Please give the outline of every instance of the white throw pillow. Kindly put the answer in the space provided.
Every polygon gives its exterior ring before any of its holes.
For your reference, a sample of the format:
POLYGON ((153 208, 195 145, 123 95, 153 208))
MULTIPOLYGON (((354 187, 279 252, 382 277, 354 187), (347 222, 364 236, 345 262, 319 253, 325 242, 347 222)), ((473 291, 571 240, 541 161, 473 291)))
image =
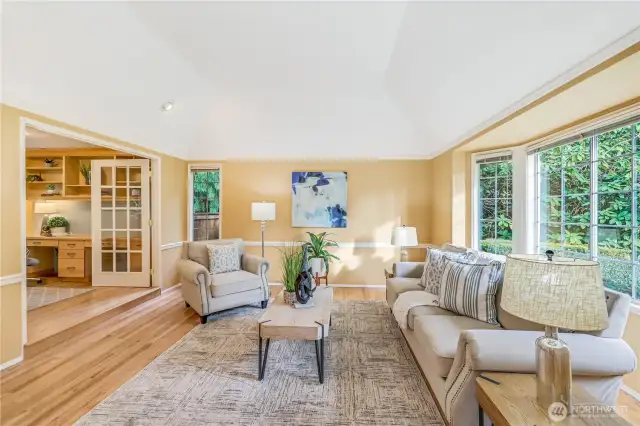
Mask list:
POLYGON ((502 275, 503 265, 499 262, 492 262, 488 264, 473 264, 444 259, 444 264, 439 295, 439 304, 441 308, 494 325, 499 325, 497 318, 496 295, 502 275))
POLYGON ((467 260, 467 253, 465 252, 456 253, 440 250, 442 249, 428 248, 425 264, 422 276, 418 285, 430 294, 438 295, 440 290, 442 274, 444 269, 444 259, 451 259, 460 261, 467 260))
POLYGON ((207 245, 209 257, 209 272, 212 274, 217 274, 241 270, 240 269, 240 258, 237 245, 233 244, 220 245, 218 244, 207 245))

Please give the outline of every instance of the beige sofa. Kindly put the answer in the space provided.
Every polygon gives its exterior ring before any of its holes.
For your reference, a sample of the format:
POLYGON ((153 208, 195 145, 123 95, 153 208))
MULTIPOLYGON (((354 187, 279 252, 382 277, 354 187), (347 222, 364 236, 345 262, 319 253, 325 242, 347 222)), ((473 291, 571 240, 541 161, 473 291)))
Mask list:
POLYGON ((242 239, 229 239, 225 240, 211 240, 185 243, 183 256, 178 265, 178 271, 182 285, 181 289, 183 297, 187 305, 192 307, 200 316, 201 323, 206 323, 208 315, 220 311, 249 304, 261 303, 262 308, 266 308, 269 297, 269 290, 267 276, 269 264, 266 259, 253 255, 244 253, 244 245, 242 239), (212 244, 227 244, 234 243, 239 247, 241 270, 213 275, 209 273, 209 259, 207 245, 212 244))
MULTIPOLYGON (((409 310, 407 328, 403 333, 428 383, 445 419, 450 426, 463 426, 476 425, 478 421, 478 405, 475 398, 476 376, 483 371, 530 373, 535 373, 535 359, 534 342, 542 334, 543 326, 517 318, 498 307, 498 320, 502 326, 495 326, 470 318, 461 316, 437 307, 420 306, 409 310)), ((609 328, 603 331, 591 333, 561 333, 561 338, 570 346, 574 383, 582 387, 603 403, 614 405, 624 375, 636 369, 636 357, 633 351, 622 338, 630 308, 630 297, 606 290, 607 305, 609 316, 609 328)), ((392 307, 399 294, 411 290, 423 290, 418 285, 424 266, 422 262, 402 262, 394 264, 394 277, 386 280, 387 303, 392 307)), ((497 300, 499 306, 500 291, 497 300)))

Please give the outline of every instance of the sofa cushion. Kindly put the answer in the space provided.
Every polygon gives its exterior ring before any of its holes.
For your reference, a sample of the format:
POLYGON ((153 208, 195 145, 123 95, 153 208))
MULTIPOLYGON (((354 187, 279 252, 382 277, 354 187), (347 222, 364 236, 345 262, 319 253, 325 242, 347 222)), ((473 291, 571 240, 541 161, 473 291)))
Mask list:
POLYGON ((462 331, 476 329, 493 329, 500 330, 499 326, 492 325, 472 318, 454 315, 424 315, 414 318, 414 330, 417 340, 422 346, 418 350, 423 351, 431 361, 429 364, 442 378, 447 377, 451 368, 457 349, 459 337, 462 331))
POLYGON ((259 288, 263 285, 259 276, 245 271, 241 270, 237 271, 211 275, 211 282, 210 290, 213 297, 220 297, 231 294, 238 293, 259 288))
POLYGON ((419 286, 420 278, 410 278, 394 277, 386 280, 386 284, 387 300, 389 307, 392 308, 399 294, 403 293, 407 291, 422 291, 423 289, 419 286))
POLYGON ((410 309, 407 318, 407 325, 410 329, 414 329, 414 324, 415 318, 425 315, 457 315, 450 311, 440 308, 436 306, 426 306, 416 306, 410 309))
POLYGON ((441 280, 444 270, 444 260, 445 258, 458 261, 465 261, 466 259, 467 253, 461 253, 449 252, 442 250, 431 248, 428 249, 422 276, 419 285, 428 292, 435 295, 439 295, 441 280))

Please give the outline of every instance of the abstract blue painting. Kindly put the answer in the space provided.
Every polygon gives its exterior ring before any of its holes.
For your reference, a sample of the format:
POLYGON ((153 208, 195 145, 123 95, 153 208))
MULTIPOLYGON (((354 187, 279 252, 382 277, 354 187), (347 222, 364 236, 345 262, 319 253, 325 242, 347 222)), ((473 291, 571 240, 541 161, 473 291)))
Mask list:
POLYGON ((347 172, 292 172, 292 227, 301 227, 342 228, 347 228, 347 172))

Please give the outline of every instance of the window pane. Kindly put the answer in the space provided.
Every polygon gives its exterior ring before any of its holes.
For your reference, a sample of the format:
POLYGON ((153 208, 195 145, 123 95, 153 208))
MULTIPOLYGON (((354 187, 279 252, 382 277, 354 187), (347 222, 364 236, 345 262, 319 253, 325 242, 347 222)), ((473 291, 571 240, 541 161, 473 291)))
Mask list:
POLYGON ((480 176, 481 178, 488 177, 495 177, 496 173, 496 163, 489 163, 485 164, 480 164, 480 176))
POLYGON ((584 196, 573 196, 565 197, 564 216, 564 223, 583 223, 588 224, 590 220, 590 195, 584 196))
POLYGON ((498 199, 497 202, 497 209, 496 213, 497 217, 501 217, 502 216, 508 218, 512 218, 512 203, 511 199, 498 199))
POLYGON ((600 194, 598 197, 598 208, 599 212, 598 217, 598 223, 608 225, 631 225, 632 217, 632 193, 613 194, 600 194))
POLYGON ((621 155, 632 153, 632 141, 631 126, 627 126, 599 135, 598 136, 598 155, 599 159, 603 159, 621 155))
POLYGON ((219 222, 220 200, 220 170, 199 170, 197 171, 192 171, 193 193, 193 198, 192 237, 194 241, 206 240, 219 238, 219 222))
POLYGON ((481 240, 494 239, 495 239, 495 223, 492 219, 491 221, 482 221, 481 224, 481 240))
POLYGON ((565 194, 590 194, 590 164, 585 164, 575 167, 570 167, 565 170, 565 177, 564 188, 565 194))
POLYGON ((482 206, 480 219, 494 219, 496 215, 495 207, 496 201, 495 199, 490 199, 488 200, 482 200, 482 206))
POLYGON ((495 189, 496 181, 493 177, 488 179, 480 179, 480 198, 495 198, 496 188, 495 189))
POLYGON ((566 145, 562 147, 562 158, 564 167, 568 167, 573 166, 577 164, 586 163, 590 161, 590 150, 591 138, 586 138, 571 144, 566 145))
POLYGON ((632 264, 604 259, 598 259, 602 272, 604 284, 607 288, 631 295, 632 275, 632 264))
POLYGON ((631 235, 632 237, 632 228, 619 228, 599 226, 597 230, 598 238, 598 257, 603 258, 608 258, 626 260, 631 260, 632 250, 631 248, 632 244, 631 235))
POLYGON ((632 165, 631 167, 632 156, 608 160, 598 160, 598 192, 606 192, 631 190, 632 172, 632 165))
POLYGON ((548 171, 550 172, 540 174, 540 178, 541 194, 546 195, 561 195, 562 188, 561 177, 561 171, 548 171))
POLYGON ((551 169, 554 170, 559 170, 562 165, 562 152, 561 154, 562 147, 559 146, 557 147, 540 152, 539 157, 540 162, 541 170, 546 171, 551 169))
POLYGON ((589 242, 590 240, 590 226, 586 225, 564 225, 564 239, 562 246, 563 256, 569 257, 590 258, 589 242))
POLYGON ((547 197, 540 200, 540 216, 541 214, 540 222, 561 222, 561 197, 547 197))
POLYGON ((553 249, 558 247, 561 242, 561 226, 559 225, 542 223, 540 226, 540 231, 539 235, 540 239, 540 246, 553 249))
POLYGON ((512 168, 512 162, 510 161, 505 161, 496 164, 497 168, 497 176, 499 177, 503 177, 507 176, 507 177, 511 178, 513 173, 512 168))
POLYGON ((497 196, 500 198, 512 198, 512 182, 511 177, 497 177, 497 196))

